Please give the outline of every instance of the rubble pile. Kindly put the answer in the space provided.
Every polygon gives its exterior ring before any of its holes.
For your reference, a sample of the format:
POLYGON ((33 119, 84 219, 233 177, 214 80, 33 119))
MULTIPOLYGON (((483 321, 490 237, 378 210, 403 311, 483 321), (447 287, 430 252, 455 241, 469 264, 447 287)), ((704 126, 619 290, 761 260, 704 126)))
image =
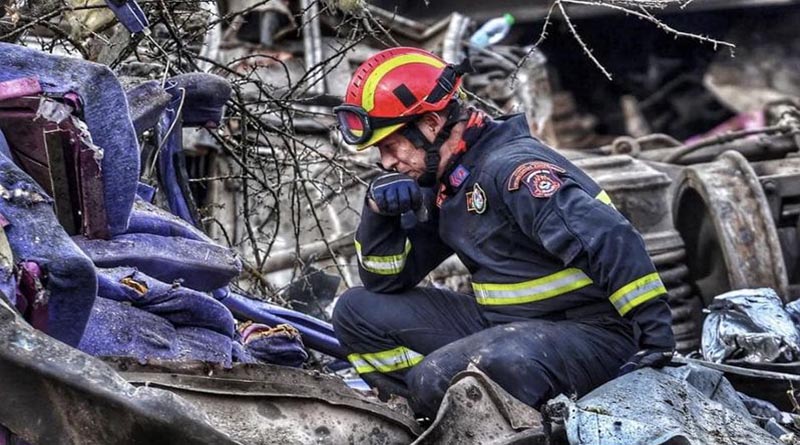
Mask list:
MULTIPOLYGON (((0 3, 0 395, 0 443, 413 443, 512 444, 800 444, 800 159, 800 101, 796 76, 800 46, 791 26, 800 13, 796 2, 766 8, 746 21, 724 6, 664 10, 676 22, 703 23, 742 46, 741 59, 680 46, 673 54, 650 34, 629 43, 631 51, 649 51, 638 61, 601 41, 596 54, 621 74, 613 83, 599 84, 599 72, 581 65, 559 38, 533 47, 532 28, 552 19, 541 5, 526 8, 499 43, 468 50, 469 36, 481 19, 437 5, 428 21, 408 2, 225 1, 191 2, 173 8, 130 0, 0 3), (500 326, 436 350, 410 371, 411 380, 435 382, 436 393, 380 401, 353 369, 328 320, 338 293, 358 284, 353 238, 367 182, 379 172, 368 155, 360 157, 338 136, 331 117, 353 68, 390 41, 438 51, 449 63, 471 58, 475 72, 465 79, 469 103, 491 114, 525 112, 533 133, 565 154, 606 190, 614 206, 637 228, 668 292, 679 355, 664 370, 642 369, 580 394, 561 394, 537 412, 517 390, 530 356, 520 356, 518 368, 499 371, 504 381, 492 381, 481 366, 499 351, 493 337, 502 333, 512 346, 526 343, 525 323, 500 326), (778 22, 748 41, 753 23, 778 22)), ((467 268, 453 256, 428 276, 431 285, 470 290, 467 268)), ((622 19, 581 10, 576 19, 591 37, 622 19)), ((551 32, 572 38, 564 21, 551 32)), ((557 355, 558 329, 551 328, 553 351, 557 355)))

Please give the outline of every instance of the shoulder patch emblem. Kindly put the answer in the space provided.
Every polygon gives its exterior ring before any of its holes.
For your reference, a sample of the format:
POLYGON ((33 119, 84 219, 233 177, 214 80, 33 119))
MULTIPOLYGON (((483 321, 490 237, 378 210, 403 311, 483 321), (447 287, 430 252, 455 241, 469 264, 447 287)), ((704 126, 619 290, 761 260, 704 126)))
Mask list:
POLYGON ((450 175, 449 178, 449 182, 451 187, 456 188, 460 187, 463 183, 468 177, 470 173, 466 168, 459 164, 450 175))
POLYGON ((526 186, 532 195, 537 198, 546 198, 551 196, 560 188, 563 183, 558 174, 565 173, 564 168, 545 162, 536 161, 526 163, 518 166, 510 176, 508 184, 508 191, 518 190, 523 183, 526 186))
POLYGON ((468 212, 473 212, 479 214, 484 213, 487 207, 487 202, 485 193, 482 189, 478 183, 475 183, 471 192, 467 192, 466 195, 467 208, 468 212))

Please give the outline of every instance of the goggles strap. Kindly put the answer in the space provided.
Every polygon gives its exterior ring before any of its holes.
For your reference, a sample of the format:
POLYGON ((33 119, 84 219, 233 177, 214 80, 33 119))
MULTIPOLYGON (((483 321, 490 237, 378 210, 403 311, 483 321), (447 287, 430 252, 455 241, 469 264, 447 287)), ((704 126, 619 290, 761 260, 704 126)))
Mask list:
POLYGON ((471 73, 475 71, 470 59, 467 57, 460 63, 458 65, 448 64, 439 77, 436 85, 427 97, 426 102, 431 103, 435 103, 439 101, 448 94, 452 92, 455 87, 457 80, 465 74, 471 73))
POLYGON ((408 139, 416 147, 425 151, 425 157, 426 171, 422 174, 418 180, 419 185, 425 187, 432 187, 436 185, 438 179, 437 174, 438 167, 441 158, 440 151, 442 145, 450 136, 453 127, 461 120, 459 111, 460 107, 458 101, 452 101, 446 108, 448 114, 445 124, 436 137, 433 142, 430 142, 416 125, 416 121, 410 123, 402 128, 402 135, 408 139))

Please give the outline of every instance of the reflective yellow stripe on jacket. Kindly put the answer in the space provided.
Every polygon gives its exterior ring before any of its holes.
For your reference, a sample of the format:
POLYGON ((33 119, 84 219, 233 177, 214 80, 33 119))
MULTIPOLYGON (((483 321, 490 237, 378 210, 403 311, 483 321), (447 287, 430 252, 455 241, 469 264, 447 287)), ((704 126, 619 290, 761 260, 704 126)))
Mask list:
POLYGON ((596 199, 603 203, 615 208, 615 207, 610 197, 607 193, 607 192, 603 190, 594 198, 596 199))
POLYGON ((611 295, 610 300, 620 314, 624 315, 632 309, 643 303, 667 292, 657 272, 654 272, 629 283, 618 290, 611 295))
POLYGON ((356 252, 359 262, 364 269, 372 273, 380 275, 395 275, 400 273, 404 268, 406 260, 411 249, 411 244, 409 240, 406 240, 404 250, 401 254, 381 256, 362 256, 362 245, 355 239, 356 252))
POLYGON ((576 268, 571 268, 540 278, 524 282, 508 284, 490 283, 479 283, 473 282, 472 286, 478 303, 484 305, 512 305, 533 302, 555 297, 590 285, 593 281, 582 271, 576 268))
POLYGON ((378 372, 385 373, 400 370, 414 366, 423 360, 424 356, 414 351, 402 346, 389 350, 372 353, 359 354, 355 353, 348 355, 348 359, 359 374, 363 374, 373 372, 378 372))

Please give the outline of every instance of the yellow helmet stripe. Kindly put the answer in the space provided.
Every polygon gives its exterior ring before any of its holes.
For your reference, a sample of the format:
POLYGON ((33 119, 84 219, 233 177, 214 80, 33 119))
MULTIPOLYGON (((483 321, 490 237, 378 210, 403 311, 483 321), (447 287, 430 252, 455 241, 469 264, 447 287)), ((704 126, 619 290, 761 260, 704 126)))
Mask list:
POLYGON ((365 82, 362 92, 362 97, 361 106, 365 111, 369 112, 375 107, 374 98, 376 89, 381 79, 395 68, 412 63, 420 63, 425 64, 439 68, 444 68, 445 64, 433 57, 422 54, 406 54, 391 58, 380 65, 369 75, 365 82))

